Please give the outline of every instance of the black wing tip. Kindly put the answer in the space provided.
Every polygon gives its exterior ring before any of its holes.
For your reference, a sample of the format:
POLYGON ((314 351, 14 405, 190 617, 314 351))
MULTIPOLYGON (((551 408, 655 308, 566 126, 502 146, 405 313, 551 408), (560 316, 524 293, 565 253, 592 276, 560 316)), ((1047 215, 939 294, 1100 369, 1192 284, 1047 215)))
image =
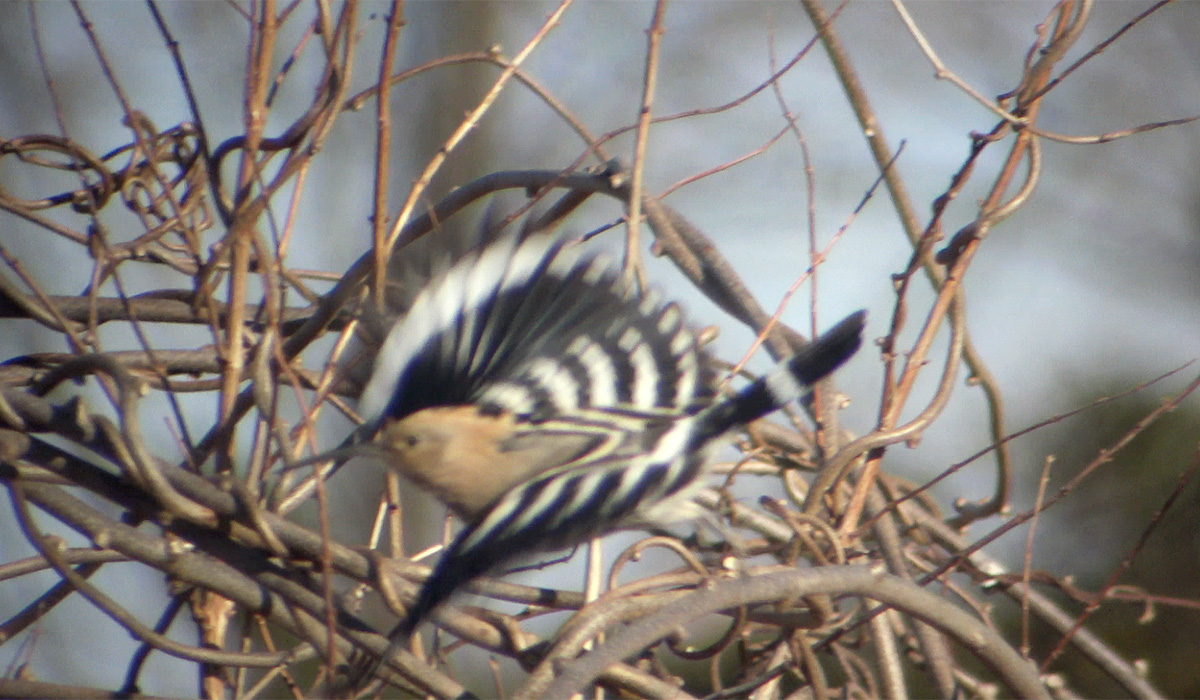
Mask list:
MULTIPOLYGON (((422 585, 414 602, 408 609, 405 616, 390 633, 389 638, 393 640, 400 639, 406 640, 414 634, 420 626, 437 608, 463 585, 467 581, 454 579, 443 572, 443 565, 438 565, 422 585)), ((454 556, 452 551, 443 556, 454 556)))
POLYGON ((412 605, 408 608, 405 618, 400 621, 389 637, 394 638, 407 638, 416 632, 418 627, 439 607, 467 584, 486 573, 514 552, 509 551, 497 555, 505 549, 480 546, 464 547, 464 543, 478 529, 478 520, 459 532, 457 538, 443 554, 440 560, 422 584, 412 605))
POLYGON ((867 311, 863 309, 850 314, 804 348, 789 362, 794 373, 801 381, 810 386, 834 371, 855 354, 862 344, 862 337, 867 317, 867 311))
POLYGON ((414 608, 407 611, 406 617, 398 623, 392 632, 390 638, 401 640, 406 640, 413 636, 422 622, 427 618, 430 612, 428 609, 419 611, 414 608))

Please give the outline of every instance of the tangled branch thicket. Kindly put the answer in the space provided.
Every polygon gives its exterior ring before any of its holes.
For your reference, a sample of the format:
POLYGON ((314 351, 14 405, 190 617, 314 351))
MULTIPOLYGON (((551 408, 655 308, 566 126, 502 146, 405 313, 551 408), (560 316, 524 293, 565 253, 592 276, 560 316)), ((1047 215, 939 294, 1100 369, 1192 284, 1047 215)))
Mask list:
MULTIPOLYGON (((787 356, 804 338, 758 304, 710 238, 643 185, 642 173, 662 30, 662 5, 650 24, 641 122, 597 138, 520 66, 569 8, 563 3, 511 61, 493 49, 399 70, 393 65, 405 31, 401 2, 391 6, 382 48, 362 39, 363 8, 352 2, 249 6, 244 132, 221 140, 203 121, 192 81, 204 80, 203 67, 186 64, 158 5, 149 5, 193 114, 164 129, 127 100, 87 13, 100 8, 76 4, 78 21, 124 110, 129 143, 99 155, 82 134, 4 136, 0 146, 0 210, 37 228, 47 250, 63 251, 62 279, 38 279, 5 242, 0 308, 8 336, 34 324, 60 335, 69 350, 11 355, 0 368, 0 473, 20 535, 8 533, 0 579, 11 582, 51 570, 56 578, 22 610, 4 612, 0 640, 23 645, 0 696, 92 696, 140 692, 147 660, 160 652, 196 663, 199 692, 209 697, 322 693, 356 648, 380 654, 387 641, 359 616, 365 593, 375 591, 400 615, 429 568, 401 543, 400 515, 407 487, 389 480, 370 543, 389 533, 389 557, 333 538, 327 464, 288 468, 320 448, 322 424, 349 433, 357 384, 348 369, 371 361, 357 321, 384 284, 387 259, 471 205, 505 189, 527 192, 545 216, 564 218, 586 201, 607 198, 628 215, 626 272, 644 282, 638 227, 644 223, 654 237, 653 248, 734 320, 750 327, 775 357, 787 356), (347 271, 297 269, 288 252, 320 236, 295 220, 297 202, 316 195, 306 177, 343 114, 372 104, 378 110, 373 243, 347 271), (431 191, 434 178, 503 90, 530 90, 580 136, 582 156, 562 170, 503 170, 465 182, 438 199, 431 191), (408 79, 464 62, 493 66, 500 76, 415 179, 390 172, 390 93, 408 79), (129 658, 105 662, 125 670, 122 688, 66 686, 21 670, 45 651, 28 631, 78 596, 132 634, 140 646, 129 658), (265 119, 300 59, 322 62, 308 109, 275 136, 265 119), (118 566, 165 579, 169 602, 155 620, 134 611, 104 569, 118 566), (605 149, 614 138, 633 131, 636 155, 625 169, 605 149), (357 95, 349 90, 375 51, 383 81, 357 95), (300 25, 289 61, 275 61, 284 28, 300 25), (201 642, 182 641, 175 622, 191 612, 201 642), (293 516, 297 506, 316 501, 312 528, 293 516), (406 188, 402 207, 388 205, 400 182, 406 188), (27 183, 67 183, 31 194, 27 183), (65 296, 47 290, 73 286, 84 292, 65 296), (215 417, 199 432, 197 414, 215 417)), ((1009 508, 1009 456, 1000 390, 970 342, 960 283, 990 230, 1024 204, 1039 180, 1043 140, 1061 138, 1037 127, 1039 110, 1070 71, 1063 58, 1088 21, 1091 2, 1065 0, 1054 7, 1009 94, 986 104, 997 115, 994 130, 974 135, 969 155, 923 226, 892 164, 897 149, 885 141, 836 35, 836 22, 816 0, 803 3, 861 118, 886 191, 911 239, 912 257, 895 279, 894 309, 878 347, 862 353, 885 366, 878 425, 854 437, 835 418, 842 396, 825 385, 808 408, 812 422, 759 424, 737 439, 743 458, 716 470, 726 478, 699 498, 740 535, 735 549, 654 535, 622 552, 592 595, 487 578, 470 587, 478 595, 519 604, 523 612, 507 616, 487 607, 448 606, 435 616, 440 635, 401 654, 388 671, 391 683, 418 695, 461 697, 467 689, 448 655, 467 646, 512 659, 527 672, 512 697, 565 697, 593 685, 627 696, 685 698, 707 687, 721 697, 995 696, 1070 696, 1069 679, 1045 671, 1058 649, 1033 659, 1017 636, 992 624, 989 600, 1005 595, 1054 630, 1133 696, 1158 696, 1143 672, 1092 634, 1029 576, 1010 573, 981 547, 1068 496, 1096 465, 984 537, 966 537, 966 527, 1009 508), (989 402, 992 434, 985 451, 997 472, 994 497, 945 509, 926 490, 888 472, 888 447, 916 439, 942 415, 963 363, 989 402), (943 214, 969 181, 995 179, 972 222, 944 240, 943 214), (680 566, 616 585, 629 562, 651 547, 670 551, 680 566), (780 495, 748 503, 727 498, 723 486, 747 477, 775 481, 780 495), (679 639, 690 622, 717 619, 721 632, 700 650, 679 639), (563 609, 575 614, 546 637, 522 627, 523 621, 563 609), (913 385, 923 373, 941 377, 922 406, 913 385), (1000 166, 982 173, 980 155, 1005 149, 1000 166), (941 327, 951 336, 945 357, 932 354, 941 327), (933 291, 928 303, 915 301, 909 290, 924 285, 933 291), (901 330, 916 324, 916 341, 902 345, 901 330)), ((1099 454, 1097 465, 1196 388, 1194 382, 1099 454)), ((808 46, 751 93, 721 108, 730 110, 766 89, 786 106, 776 80, 808 53, 808 46)), ((84 653, 97 653, 105 639, 74 639, 84 653)), ((813 246, 814 269, 826 254, 813 246)))

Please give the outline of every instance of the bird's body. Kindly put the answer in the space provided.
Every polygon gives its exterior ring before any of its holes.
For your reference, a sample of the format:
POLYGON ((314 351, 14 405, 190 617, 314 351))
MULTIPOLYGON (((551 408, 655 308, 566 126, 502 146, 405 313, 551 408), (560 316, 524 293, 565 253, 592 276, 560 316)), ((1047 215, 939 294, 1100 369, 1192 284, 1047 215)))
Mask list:
POLYGON ((536 422, 520 419, 512 412, 487 413, 475 406, 427 408, 381 426, 377 442, 387 445, 389 463, 398 471, 443 501, 466 523, 481 517, 486 508, 515 486, 552 473, 622 462, 643 453, 654 432, 646 429, 651 422, 667 423, 668 416, 614 410, 578 409, 560 418, 546 418, 536 422))
POLYGON ((497 233, 485 226, 477 244, 440 267, 385 337, 359 407, 388 465, 440 498, 467 524, 444 554, 392 637, 394 644, 407 637, 430 612, 466 582, 524 554, 566 548, 615 529, 674 521, 696 514, 690 498, 700 486, 712 451, 724 434, 795 399, 849 357, 859 346, 864 314, 854 314, 771 373, 728 399, 716 399, 708 362, 677 306, 633 291, 607 261, 547 232, 497 233))

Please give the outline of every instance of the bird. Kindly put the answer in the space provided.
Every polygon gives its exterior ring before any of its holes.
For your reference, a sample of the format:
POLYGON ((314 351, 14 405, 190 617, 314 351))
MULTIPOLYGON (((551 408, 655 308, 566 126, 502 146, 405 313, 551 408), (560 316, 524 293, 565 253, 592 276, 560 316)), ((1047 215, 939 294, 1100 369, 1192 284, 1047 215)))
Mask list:
POLYGON ((529 554, 568 548, 618 529, 657 528, 700 515, 691 499, 703 485, 707 467, 724 435, 805 395, 815 383, 846 362, 860 347, 866 311, 854 312, 765 375, 727 397, 717 394, 714 367, 677 304, 629 283, 611 258, 553 231, 527 224, 516 231, 501 230, 490 214, 468 244, 425 245, 420 254, 429 256, 419 290, 407 292, 404 310, 379 345, 373 369, 358 402, 363 428, 386 465, 441 500, 464 524, 389 637, 388 651, 356 675, 370 674, 440 605, 468 582, 529 554))

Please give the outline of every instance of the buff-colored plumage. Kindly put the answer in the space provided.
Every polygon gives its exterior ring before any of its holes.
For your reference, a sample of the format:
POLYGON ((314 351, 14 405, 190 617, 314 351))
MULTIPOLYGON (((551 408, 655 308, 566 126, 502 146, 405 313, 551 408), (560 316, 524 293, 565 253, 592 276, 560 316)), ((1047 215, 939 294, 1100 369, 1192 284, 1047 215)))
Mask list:
POLYGON ((472 405, 424 409, 398 420, 386 420, 375 441, 386 449, 385 460, 388 466, 437 497, 465 522, 472 522, 493 502, 506 492, 535 475, 571 461, 597 441, 592 435, 543 432, 535 437, 522 429, 512 412, 489 416, 472 405))

